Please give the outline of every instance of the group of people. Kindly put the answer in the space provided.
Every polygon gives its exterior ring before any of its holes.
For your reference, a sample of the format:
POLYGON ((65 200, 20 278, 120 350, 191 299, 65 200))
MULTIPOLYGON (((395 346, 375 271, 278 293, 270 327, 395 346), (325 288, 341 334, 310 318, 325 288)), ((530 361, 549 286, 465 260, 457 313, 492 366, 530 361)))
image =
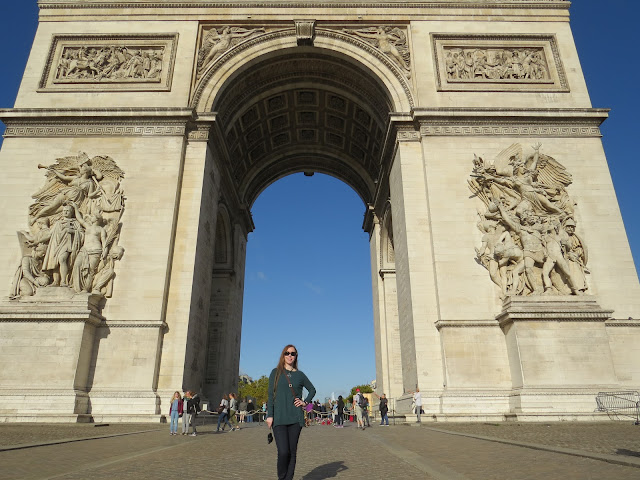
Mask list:
POLYGON ((198 394, 192 391, 186 390, 183 397, 178 390, 175 392, 170 402, 170 435, 178 435, 178 428, 179 418, 182 417, 182 435, 189 435, 189 426, 193 426, 191 436, 197 436, 196 425, 196 416, 201 411, 200 402, 200 398, 198 394))
POLYGON ((240 430, 239 423, 249 423, 253 422, 253 417, 255 413, 255 407, 252 399, 248 397, 239 401, 235 393, 224 394, 218 408, 218 421, 217 432, 221 431, 225 431, 225 427, 229 425, 231 431, 240 430))
MULTIPOLYGON (((277 453, 277 474, 279 480, 289 480, 293 479, 296 464, 298 440, 305 424, 305 413, 308 406, 313 406, 312 401, 316 393, 316 389, 304 373, 298 369, 298 351, 294 345, 288 344, 282 351, 276 367, 272 371, 269 377, 268 398, 266 405, 266 423, 270 431, 268 438, 269 444, 275 438, 277 453), (303 396, 304 389, 308 393, 303 396)), ((177 435, 179 417, 183 416, 183 434, 187 434, 189 423, 194 427, 192 435, 196 435, 195 417, 200 410, 200 400, 197 394, 189 391, 185 392, 183 399, 177 390, 170 401, 171 435, 177 435)), ((224 394, 218 409, 219 413, 217 431, 223 430, 228 425, 232 431, 239 429, 236 413, 240 411, 240 418, 246 418, 247 413, 243 408, 249 408, 247 401, 238 402, 236 393, 224 394)), ((353 407, 358 419, 358 427, 364 429, 366 425, 370 427, 367 400, 358 388, 353 398, 353 407)), ((339 396, 334 407, 336 426, 341 428, 346 407, 343 397, 339 396)), ((384 393, 380 398, 381 425, 388 425, 388 401, 384 393)), ((419 390, 414 393, 414 399, 420 413, 422 405, 419 390)))

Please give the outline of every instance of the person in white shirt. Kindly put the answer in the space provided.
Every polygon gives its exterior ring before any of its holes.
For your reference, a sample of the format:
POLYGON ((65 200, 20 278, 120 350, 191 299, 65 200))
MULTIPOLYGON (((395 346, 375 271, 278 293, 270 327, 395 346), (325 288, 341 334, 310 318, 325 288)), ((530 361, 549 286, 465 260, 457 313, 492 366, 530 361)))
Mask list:
POLYGON ((415 404, 417 417, 417 422, 420 423, 421 421, 422 405, 420 389, 418 388, 417 387, 415 392, 407 392, 409 393, 413 393, 413 403, 415 404))

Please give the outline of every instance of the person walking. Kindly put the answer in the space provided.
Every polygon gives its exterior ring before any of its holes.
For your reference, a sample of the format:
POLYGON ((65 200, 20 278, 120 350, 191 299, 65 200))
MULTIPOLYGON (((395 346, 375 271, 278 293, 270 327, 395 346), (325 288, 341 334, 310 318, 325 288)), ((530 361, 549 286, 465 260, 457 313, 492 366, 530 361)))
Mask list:
POLYGON ((266 423, 269 429, 273 429, 273 435, 275 439, 277 448, 277 470, 278 480, 293 480, 296 462, 298 440, 305 421, 302 409, 312 400, 316 393, 316 389, 303 372, 298 369, 298 352, 295 346, 288 344, 282 351, 276 368, 272 370, 269 380, 266 423), (303 387, 308 391, 306 398, 302 400, 303 387))
POLYGON ((369 410, 370 406, 368 397, 367 397, 363 395, 363 405, 362 409, 363 413, 363 427, 366 423, 366 427, 371 427, 370 422, 369 410))
POLYGON ((340 394, 339 396, 336 404, 337 412, 335 420, 335 426, 338 428, 344 428, 343 422, 344 420, 343 415, 344 417, 344 408, 345 406, 343 398, 340 394))
POLYGON ((238 430, 240 429, 238 425, 238 421, 236 415, 238 408, 238 404, 237 399, 235 393, 229 393, 230 400, 230 404, 229 408, 230 410, 229 415, 232 426, 231 431, 238 430))
POLYGON ((219 432, 221 423, 222 423, 222 431, 224 431, 227 424, 232 431, 233 427, 229 422, 228 413, 229 415, 229 396, 225 393, 220 403, 218 410, 219 415, 218 416, 217 427, 216 432, 219 432))
POLYGON ((188 416, 187 431, 186 433, 188 434, 188 428, 189 422, 192 426, 192 432, 191 436, 197 436, 196 425, 196 421, 197 415, 200 411, 200 398, 198 394, 190 390, 189 394, 189 398, 186 403, 186 411, 185 416, 188 416))
POLYGON ((364 430, 365 428, 363 417, 363 413, 362 408, 360 405, 364 398, 360 392, 360 388, 356 389, 356 394, 353 398, 353 410, 355 411, 356 415, 358 428, 364 430))
POLYGON ((183 412, 183 401, 179 391, 175 391, 173 396, 170 402, 170 435, 177 435, 178 425, 178 421, 179 417, 183 412))

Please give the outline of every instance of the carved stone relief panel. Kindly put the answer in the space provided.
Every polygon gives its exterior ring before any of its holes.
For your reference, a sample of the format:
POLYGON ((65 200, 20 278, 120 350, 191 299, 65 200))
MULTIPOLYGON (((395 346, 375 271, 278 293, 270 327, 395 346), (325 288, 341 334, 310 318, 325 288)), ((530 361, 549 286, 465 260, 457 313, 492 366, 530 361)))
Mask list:
POLYGON ((265 33, 265 28, 252 28, 239 26, 217 25, 202 25, 200 33, 200 40, 197 58, 196 73, 196 78, 199 79, 209 67, 222 55, 240 43, 258 35, 265 33))
POLYGON ((355 36, 372 45, 388 57, 405 73, 408 78, 411 76, 411 61, 406 28, 390 26, 377 26, 357 29, 343 29, 344 33, 355 36))
POLYGON ((178 34, 166 35, 54 35, 45 69, 40 82, 40 91, 76 91, 81 90, 102 91, 117 90, 170 91, 178 34))
POLYGON ((563 165, 552 157, 541 153, 541 144, 533 145, 532 152, 525 156, 521 144, 513 144, 498 154, 492 162, 486 162, 483 158, 474 156, 472 174, 468 184, 475 197, 484 204, 484 211, 479 210, 478 229, 483 233, 481 245, 476 248, 476 262, 486 268, 492 281, 500 288, 502 299, 511 296, 544 295, 582 295, 587 293, 588 253, 586 244, 576 231, 575 208, 576 204, 567 192, 567 188, 572 182, 572 176, 563 165))
POLYGON ((436 71, 437 88, 441 91, 552 91, 565 92, 569 90, 556 42, 555 35, 488 35, 432 34, 432 42, 436 71))
POLYGON ((76 156, 58 158, 54 164, 37 166, 46 170, 46 182, 40 190, 31 196, 36 200, 29 208, 28 221, 29 229, 17 232, 21 251, 21 260, 15 274, 10 293, 12 299, 36 295, 38 290, 56 287, 67 287, 78 293, 84 292, 111 297, 116 264, 124 256, 124 249, 118 244, 122 225, 120 221, 124 212, 124 191, 122 187, 124 173, 111 157, 101 155, 90 158, 83 152, 76 156))

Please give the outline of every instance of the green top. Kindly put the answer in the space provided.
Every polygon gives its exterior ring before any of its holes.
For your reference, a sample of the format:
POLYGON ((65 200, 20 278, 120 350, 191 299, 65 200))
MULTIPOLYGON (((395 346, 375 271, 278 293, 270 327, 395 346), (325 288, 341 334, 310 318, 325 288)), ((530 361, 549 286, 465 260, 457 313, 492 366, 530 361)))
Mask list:
POLYGON ((291 372, 284 370, 280 376, 275 394, 275 403, 274 400, 274 383, 277 370, 275 367, 269 376, 269 383, 267 409, 267 417, 274 417, 273 426, 282 425, 289 425, 297 423, 304 427, 304 417, 302 407, 295 407, 293 395, 289 386, 289 377, 293 389, 297 398, 302 398, 303 386, 309 392, 304 402, 310 403, 316 393, 316 389, 303 372, 298 370, 291 372))

